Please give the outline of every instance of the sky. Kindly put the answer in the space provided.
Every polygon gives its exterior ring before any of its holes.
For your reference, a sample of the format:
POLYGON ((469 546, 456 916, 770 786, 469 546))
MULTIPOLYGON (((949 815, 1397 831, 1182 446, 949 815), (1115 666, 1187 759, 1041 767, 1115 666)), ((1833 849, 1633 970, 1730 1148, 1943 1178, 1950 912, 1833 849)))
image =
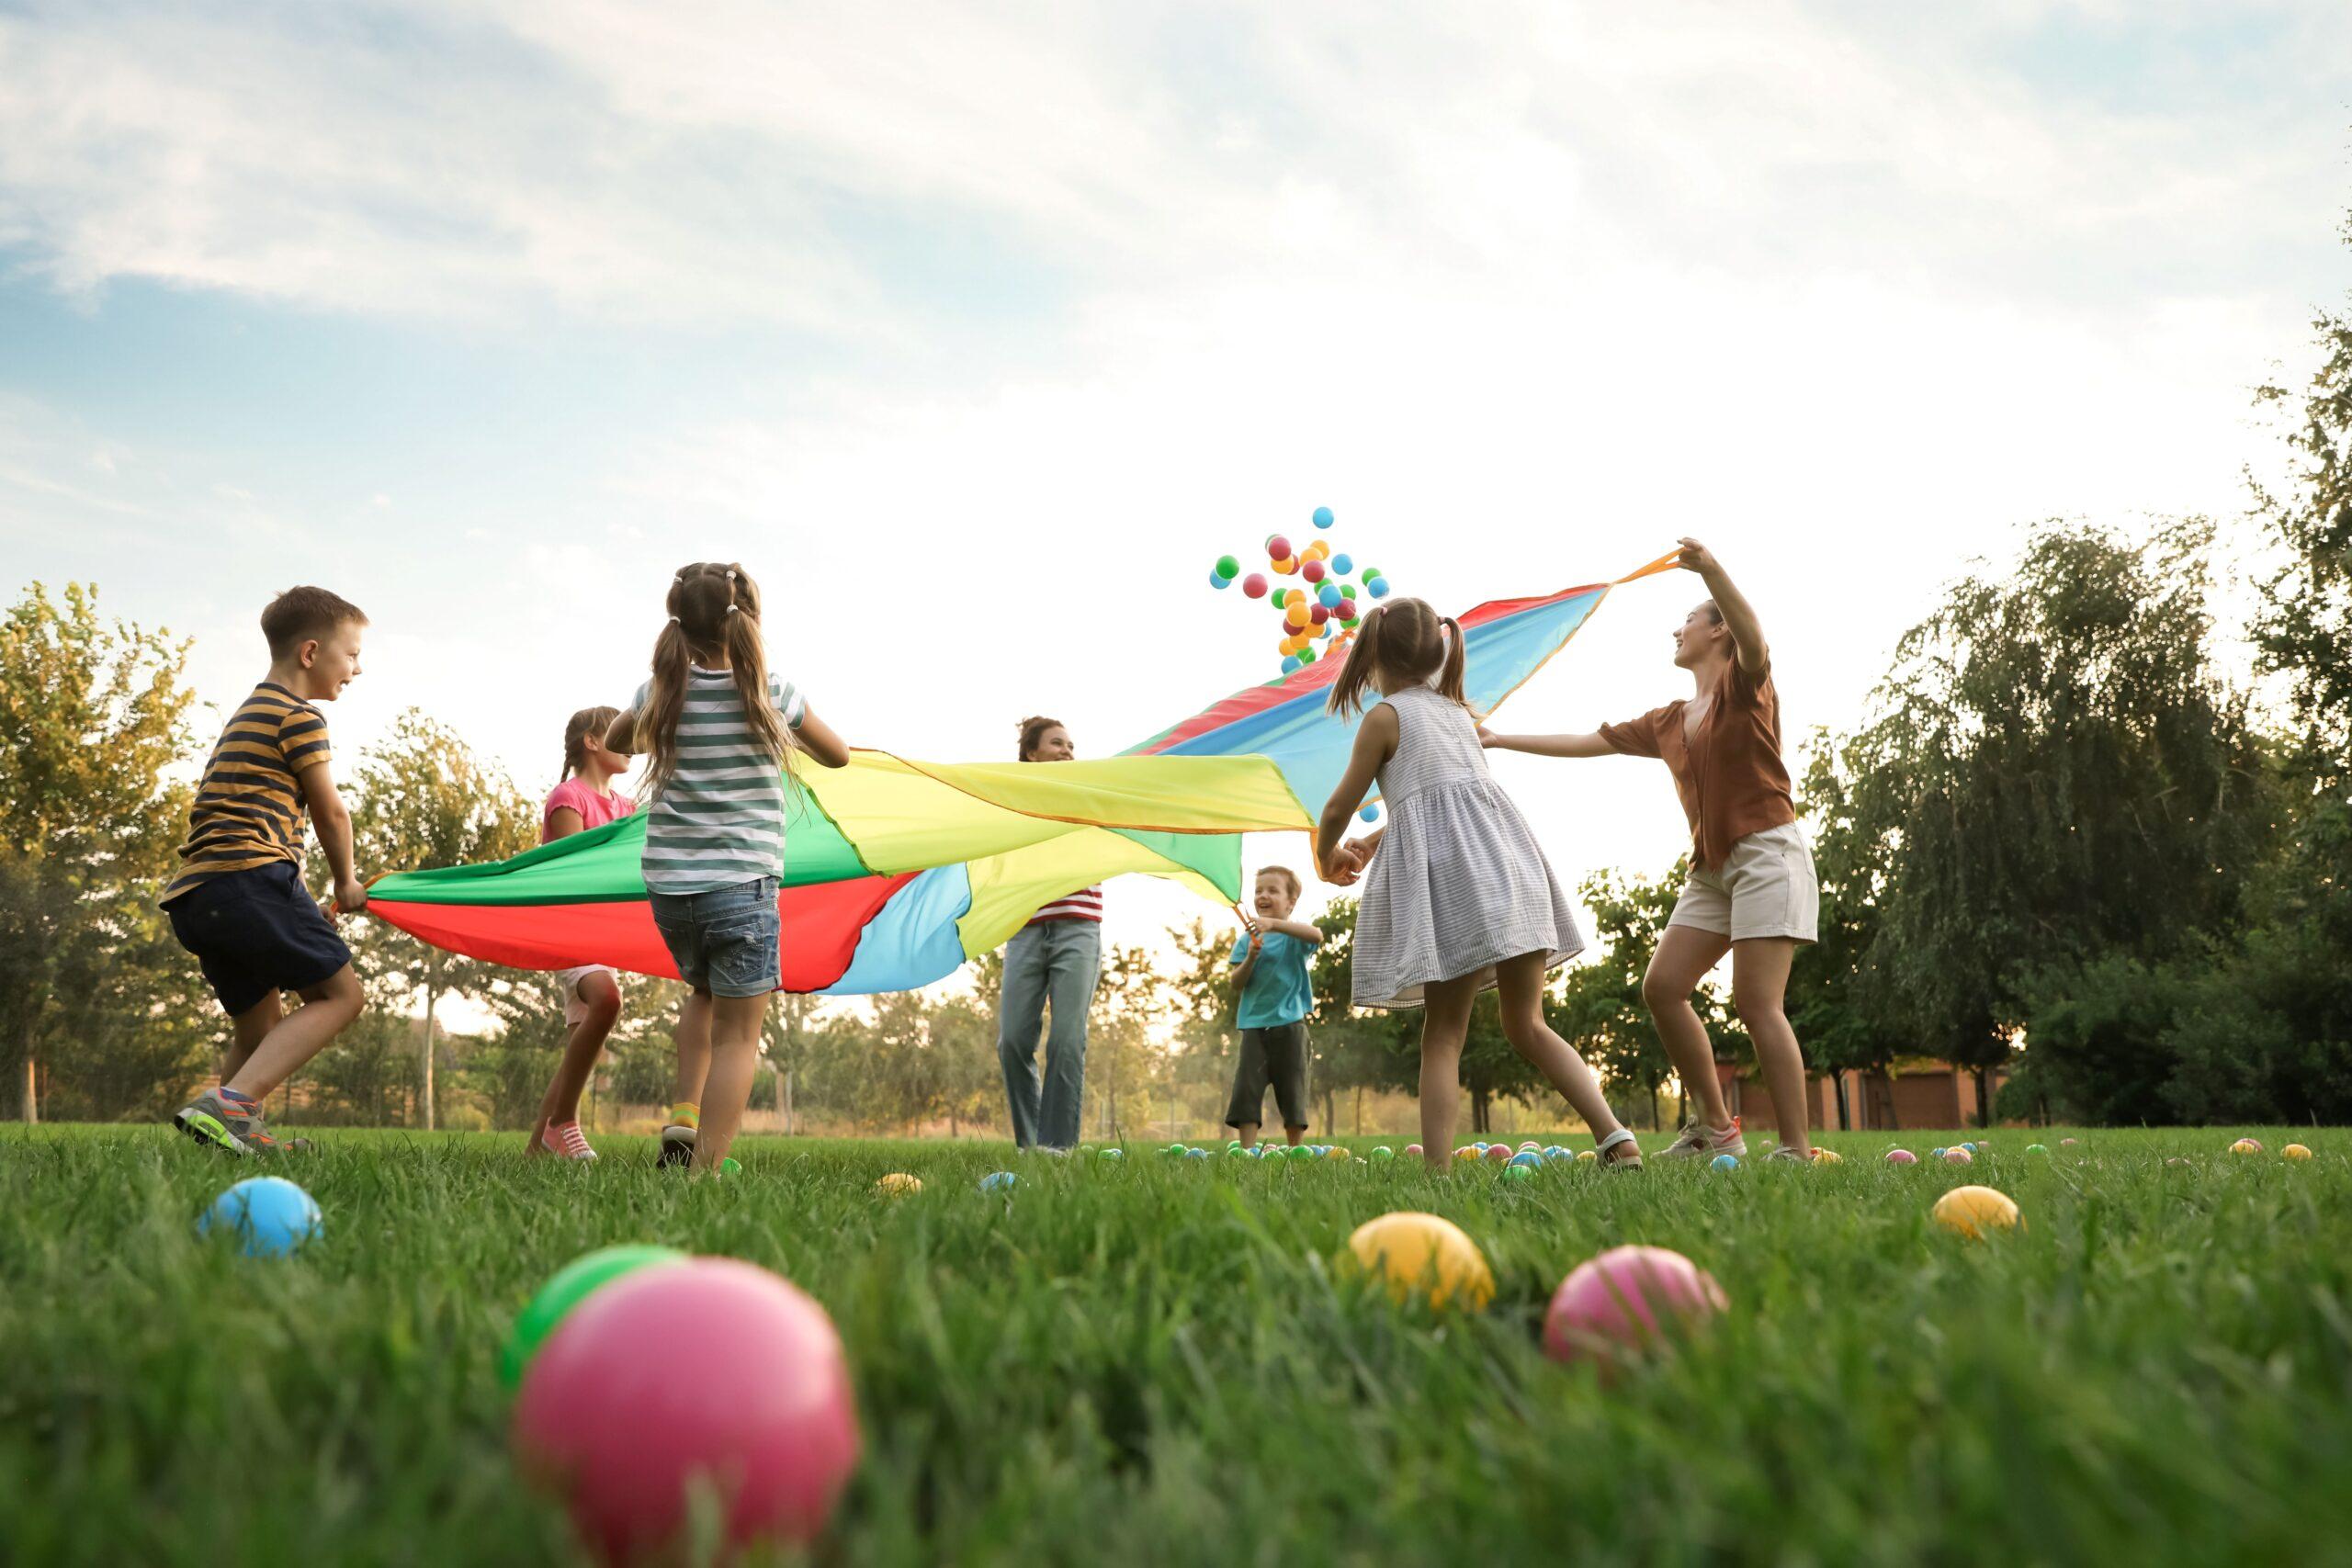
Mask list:
MULTIPOLYGON (((1812 3, 954 6, 557 3, 0 4, 0 587, 95 581, 107 612, 189 637, 205 737, 266 666, 254 618, 277 589, 322 582, 368 611, 364 674, 328 716, 346 760, 412 705, 452 725, 536 795, 554 784, 569 713, 626 699, 644 672, 671 572, 688 559, 741 559, 765 588, 771 655, 850 742, 950 761, 1009 756, 1015 720, 1042 711, 1105 755, 1273 672, 1265 615, 1206 587, 1208 564, 1332 507, 1332 542, 1444 610, 1617 577, 1693 534, 1713 547, 1762 616, 1791 739, 1859 720, 1896 638, 1956 576, 2050 515, 2145 530, 2161 515, 2243 513, 2245 471, 2278 455, 2250 390, 2308 362, 2311 317, 2352 284, 2352 10, 2336 0, 1997 0, 1929 7, 1812 3)), ((1623 587, 1498 720, 1503 729, 1585 729, 1686 694, 1668 640, 1700 586, 1673 575, 1623 587)), ((1688 839, 1661 766, 1498 759, 1566 883, 1600 868, 1662 874, 1688 839)), ((1110 936, 1136 942, 1211 907, 1132 878, 1112 889, 1110 936)), ((1250 860, 1306 864, 1304 840, 1266 839, 1250 860)))

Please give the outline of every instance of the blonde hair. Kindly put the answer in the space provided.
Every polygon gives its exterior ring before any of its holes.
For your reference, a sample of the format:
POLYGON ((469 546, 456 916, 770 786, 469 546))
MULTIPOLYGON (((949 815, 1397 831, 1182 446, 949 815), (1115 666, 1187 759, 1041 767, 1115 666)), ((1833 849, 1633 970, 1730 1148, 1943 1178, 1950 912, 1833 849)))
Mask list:
POLYGON ((592 706, 575 712, 568 721, 564 733, 564 763, 560 782, 579 774, 586 761, 586 742, 592 736, 600 745, 619 711, 612 706, 592 706))
POLYGON ((1255 874, 1257 878, 1262 878, 1270 875, 1279 877, 1286 886, 1289 896, 1295 903, 1303 894, 1303 882, 1296 873, 1288 867, 1277 865, 1261 867, 1255 874))
POLYGON ((650 758, 643 794, 656 798, 673 773, 677 760, 676 733, 685 697, 690 662, 696 649, 725 653, 752 739, 780 763, 798 745, 771 697, 760 622, 760 592, 747 572, 737 563, 695 562, 679 570, 664 600, 670 620, 658 636, 652 656, 652 678, 642 711, 636 717, 636 736, 650 758))
POLYGON ((1435 682, 1435 689, 1445 698, 1466 706, 1464 683, 1465 656, 1461 628, 1453 617, 1439 615, 1425 601, 1405 597, 1375 607, 1367 618, 1331 691, 1327 709, 1340 716, 1352 716, 1367 705, 1363 694, 1380 674, 1399 688, 1435 682))

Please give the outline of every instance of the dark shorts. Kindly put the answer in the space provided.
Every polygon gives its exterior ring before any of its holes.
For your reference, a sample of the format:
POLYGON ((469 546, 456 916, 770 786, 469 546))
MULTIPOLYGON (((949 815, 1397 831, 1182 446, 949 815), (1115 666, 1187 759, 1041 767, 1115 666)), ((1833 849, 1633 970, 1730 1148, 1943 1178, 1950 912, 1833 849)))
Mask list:
POLYGON ((322 983, 352 962, 350 951, 301 884, 295 865, 279 863, 210 877, 174 900, 165 909, 176 939, 198 959, 205 978, 228 1015, 240 1016, 277 991, 300 991, 322 983))
POLYGON ((775 878, 763 878, 692 894, 677 895, 648 893, 654 921, 678 969, 680 978, 695 990, 731 998, 765 996, 777 990, 780 983, 780 925, 775 878))
POLYGON ((1283 1025, 1241 1031, 1241 1050, 1226 1122, 1232 1126, 1261 1124, 1264 1092, 1272 1086, 1284 1128, 1305 1128, 1307 1124, 1307 1034, 1304 1021, 1283 1025))

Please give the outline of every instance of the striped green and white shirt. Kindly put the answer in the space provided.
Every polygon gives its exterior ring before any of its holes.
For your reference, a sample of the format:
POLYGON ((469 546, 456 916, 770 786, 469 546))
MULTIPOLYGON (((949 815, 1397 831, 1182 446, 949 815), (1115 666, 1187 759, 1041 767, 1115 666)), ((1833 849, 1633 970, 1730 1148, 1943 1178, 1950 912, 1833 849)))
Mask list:
MULTIPOLYGON (((676 766, 648 812, 641 870, 649 891, 683 896, 782 874, 786 794, 781 760, 767 755, 752 731, 731 671, 692 666, 676 733, 676 766)), ((805 715, 805 700, 796 685, 771 672, 768 695, 790 728, 799 728, 805 715)), ((631 710, 641 714, 650 697, 650 682, 638 689, 631 710)))

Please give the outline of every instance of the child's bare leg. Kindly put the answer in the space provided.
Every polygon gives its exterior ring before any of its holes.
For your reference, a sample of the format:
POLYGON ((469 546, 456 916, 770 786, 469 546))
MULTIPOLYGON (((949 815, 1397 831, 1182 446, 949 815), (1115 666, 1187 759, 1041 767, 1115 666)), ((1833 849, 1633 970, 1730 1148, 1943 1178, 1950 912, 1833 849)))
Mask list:
POLYGON ((224 1086, 257 1100, 265 1100, 355 1020, 364 1005, 364 994, 352 966, 347 964, 325 980, 300 992, 306 1003, 271 1026, 224 1086))
POLYGON ((1451 1168, 1452 1134, 1457 1111, 1460 1061, 1476 992, 1468 979, 1436 983, 1426 987, 1419 1092, 1421 1134, 1426 1168, 1441 1174, 1451 1168))
POLYGON ((1544 1013, 1544 987, 1548 954, 1532 952, 1497 965, 1501 1022, 1507 1039, 1521 1057, 1535 1066, 1566 1099, 1598 1141, 1621 1130, 1594 1074, 1575 1049, 1549 1027, 1544 1013))
POLYGON ((1663 932, 1643 981, 1643 996, 1659 1039, 1695 1111, 1694 1120, 1719 1134, 1733 1124, 1715 1068, 1713 1045, 1690 1001, 1692 992, 1732 946, 1725 936, 1686 926, 1668 926, 1663 932))
POLYGON ((673 1101, 699 1106, 703 1098, 706 1081, 711 1067, 713 1044, 713 998, 709 992, 698 990, 692 993, 681 1008, 675 1036, 676 1064, 673 1101))
POLYGON ((768 994, 748 998, 714 998, 711 1003, 707 1076, 704 1087, 703 1118, 695 1148, 695 1164, 698 1171, 713 1169, 725 1156, 741 1125, 757 1064, 759 1031, 769 999, 768 994))
POLYGON ((1803 1154, 1810 1150, 1802 1048, 1784 1013, 1785 988, 1797 943, 1787 938, 1758 938, 1732 943, 1735 1007, 1756 1048, 1761 1072, 1773 1104, 1781 1145, 1803 1154))
POLYGON ((545 1096, 526 1150, 531 1153, 546 1153, 541 1136, 548 1125, 578 1120, 580 1100, 596 1061, 619 1013, 620 997, 617 985, 611 974, 593 973, 578 981, 579 995, 585 1005, 585 1017, 567 1031, 562 1055, 545 1096))
POLYGON ((280 993, 272 991, 260 1002, 232 1019, 232 1040, 219 1070, 223 1086, 230 1084, 243 1067, 260 1043, 284 1017, 280 993))
POLYGON ((1286 1126, 1284 1130, 1288 1145, 1294 1147, 1300 1145, 1307 1130, 1304 1124, 1295 1126, 1286 1126))
POLYGON ((1261 1124, 1256 1122, 1237 1123, 1235 1130, 1237 1138, 1245 1149, 1255 1148, 1261 1131, 1261 1124))

